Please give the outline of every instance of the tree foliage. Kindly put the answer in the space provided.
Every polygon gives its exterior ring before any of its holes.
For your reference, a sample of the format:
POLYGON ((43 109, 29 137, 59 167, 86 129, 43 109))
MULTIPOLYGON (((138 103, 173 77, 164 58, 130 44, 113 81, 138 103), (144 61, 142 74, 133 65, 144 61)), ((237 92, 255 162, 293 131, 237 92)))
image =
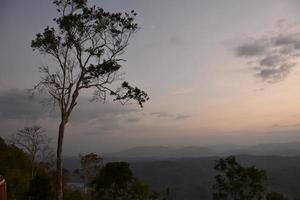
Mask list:
POLYGON ((68 190, 64 192, 64 200, 84 200, 82 196, 81 195, 80 191, 76 190, 77 191, 70 190, 68 190))
POLYGON ((283 194, 276 192, 271 192, 266 195, 266 200, 288 200, 283 194))
POLYGON ((236 160, 234 156, 230 156, 230 157, 223 159, 218 160, 215 165, 215 170, 221 172, 215 176, 215 182, 213 186, 213 199, 216 200, 261 200, 264 196, 265 187, 266 175, 265 171, 256 169, 255 167, 244 167, 239 164, 236 160))
POLYGON ((27 199, 27 193, 29 188, 29 184, 31 177, 31 163, 29 157, 20 149, 15 146, 6 144, 2 138, 0 138, 0 150, 1 148, 0 155, 0 171, 1 175, 3 175, 6 180, 7 184, 8 198, 11 199, 27 199))
POLYGON ((111 200, 125 199, 138 200, 144 200, 148 199, 148 195, 149 191, 148 186, 140 182, 133 174, 130 168, 128 163, 124 162, 111 162, 113 163, 108 163, 102 168, 97 176, 92 183, 92 185, 94 192, 94 199, 111 200))
POLYGON ((83 182, 84 186, 84 195, 88 197, 92 196, 91 195, 89 187, 88 189, 88 184, 95 178, 102 165, 102 162, 103 158, 98 155, 94 153, 90 153, 83 156, 80 156, 80 160, 81 168, 74 171, 80 178, 83 182))
POLYGON ((50 176, 47 172, 42 169, 39 169, 33 179, 31 180, 29 190, 29 195, 31 200, 52 200, 54 196, 53 183, 53 182, 50 176))
POLYGON ((65 112, 70 113, 73 108, 76 104, 76 99, 80 91, 84 89, 90 88, 94 89, 95 97, 105 100, 108 94, 114 96, 114 100, 119 100, 123 102, 132 99, 136 100, 140 106, 148 99, 147 93, 135 87, 130 86, 128 82, 124 81, 118 88, 108 87, 115 81, 121 78, 118 72, 122 66, 121 63, 124 59, 120 57, 124 52, 128 44, 131 35, 137 31, 138 27, 134 20, 135 12, 127 13, 115 13, 105 12, 102 8, 92 7, 87 7, 87 0, 56 0, 54 3, 60 16, 54 19, 58 27, 46 27, 43 33, 38 33, 31 44, 32 48, 43 54, 49 55, 57 61, 57 65, 52 68, 46 66, 41 68, 42 76, 42 80, 36 85, 35 89, 48 92, 54 101, 65 112))

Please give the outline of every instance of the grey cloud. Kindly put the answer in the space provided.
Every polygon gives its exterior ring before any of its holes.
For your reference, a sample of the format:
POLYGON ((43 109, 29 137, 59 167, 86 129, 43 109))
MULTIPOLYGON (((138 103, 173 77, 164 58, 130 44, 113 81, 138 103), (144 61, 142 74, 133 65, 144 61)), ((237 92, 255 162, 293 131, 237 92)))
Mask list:
POLYGON ((124 121, 128 121, 132 122, 132 115, 136 116, 139 115, 139 109, 131 108, 133 107, 123 106, 117 103, 109 103, 104 104, 99 102, 90 102, 88 98, 81 98, 78 102, 78 106, 71 117, 70 123, 76 124, 76 126, 80 125, 79 129, 83 129, 82 134, 84 134, 87 132, 92 135, 104 135, 111 134, 118 131, 124 129, 122 128, 127 124, 123 124, 124 121))
POLYGON ((190 115, 186 115, 180 114, 181 115, 177 115, 175 119, 178 120, 182 120, 192 117, 190 115))
POLYGON ((269 34, 266 36, 259 38, 252 39, 252 42, 243 42, 235 48, 236 56, 241 58, 247 59, 247 63, 255 72, 256 76, 260 78, 264 81, 270 83, 275 83, 284 80, 291 72, 293 68, 297 65, 296 58, 300 57, 300 26, 298 27, 293 27, 292 26, 293 30, 292 34, 289 30, 285 30, 285 32, 280 32, 277 34, 269 34))
POLYGON ((300 127, 300 123, 288 124, 281 124, 275 123, 277 124, 272 124, 272 125, 268 127, 270 128, 291 128, 300 127))
MULTIPOLYGON (((51 113, 53 118, 59 117, 58 113, 53 114, 51 105, 46 105, 42 103, 44 98, 40 96, 36 96, 33 98, 29 98, 28 94, 24 91, 15 89, 0 91, 0 118, 10 119, 31 118, 41 118, 48 117, 51 113)), ((78 100, 78 105, 73 112, 71 119, 76 122, 83 121, 87 121, 96 118, 102 118, 100 119, 110 118, 110 116, 120 117, 127 114, 134 112, 138 112, 138 109, 135 109, 119 105, 116 103, 110 103, 104 104, 97 102, 90 102, 87 97, 83 97, 78 100)))
POLYGON ((269 68, 263 69, 261 69, 258 75, 259 76, 264 80, 267 82, 271 83, 280 81, 286 78, 288 74, 289 74, 291 70, 296 64, 294 63, 287 63, 282 65, 278 68, 273 68, 267 69, 269 68))
POLYGON ((288 52, 292 52, 292 50, 296 50, 300 49, 300 30, 299 33, 290 34, 275 36, 273 39, 273 43, 276 47, 277 46, 281 47, 280 51, 284 53, 288 52))
POLYGON ((266 47, 260 44, 252 43, 254 44, 244 44, 236 48, 236 52, 237 56, 244 57, 251 57, 261 55, 263 53, 264 53, 266 47))
POLYGON ((298 42, 298 38, 297 40, 294 35, 280 35, 274 38, 274 45, 278 46, 293 45, 298 42))
POLYGON ((46 111, 45 106, 41 105, 40 102, 43 99, 38 96, 34 98, 33 99, 29 98, 28 94, 24 91, 16 89, 12 89, 10 90, 0 91, 0 120, 3 119, 18 119, 35 120, 38 118, 46 116, 46 111))
POLYGON ((298 50, 299 48, 300 50, 300 41, 298 41, 294 43, 294 48, 298 50))
POLYGON ((172 114, 165 112, 154 112, 150 113, 150 115, 160 118, 164 118, 172 120, 183 120, 191 117, 190 115, 182 114, 172 114))
POLYGON ((277 65, 277 62, 278 64, 281 60, 281 57, 277 55, 269 55, 267 56, 260 61, 260 65, 270 67, 277 65))
POLYGON ((133 123, 138 122, 142 119, 138 118, 129 118, 128 117, 127 122, 133 123))
POLYGON ((172 117, 172 115, 168 113, 164 112, 153 112, 151 113, 150 114, 150 115, 161 118, 167 118, 172 117))
MULTIPOLYGON (((111 103, 103 104, 99 102, 90 102, 88 98, 83 97, 78 100, 78 105, 73 112, 70 118, 69 123, 79 128, 73 131, 85 133, 87 132, 98 133, 98 132, 105 133, 109 133, 120 128, 124 120, 134 122, 132 114, 136 117, 139 116, 139 110, 126 106, 122 106, 116 103, 111 103)), ((40 103, 44 98, 40 96, 37 96, 32 99, 28 97, 27 92, 16 89, 0 91, 0 125, 5 126, 6 120, 13 120, 19 123, 29 123, 42 122, 50 118, 53 122, 59 120, 59 114, 49 109, 50 107, 40 103)), ((6 128, 1 126, 1 131, 6 128)))
POLYGON ((300 48, 296 48, 296 43, 293 48, 293 46, 287 46, 280 48, 279 53, 282 55, 289 55, 293 53, 294 49, 298 49, 300 48))

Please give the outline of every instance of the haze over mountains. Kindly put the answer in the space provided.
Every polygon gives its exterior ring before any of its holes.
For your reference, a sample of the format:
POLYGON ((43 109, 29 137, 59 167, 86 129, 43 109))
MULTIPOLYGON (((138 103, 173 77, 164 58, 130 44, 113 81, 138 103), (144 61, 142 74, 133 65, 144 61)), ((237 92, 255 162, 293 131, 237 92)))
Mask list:
POLYGON ((128 158, 171 158, 194 157, 203 157, 216 156, 237 155, 241 154, 254 155, 267 155, 290 156, 296 156, 300 155, 300 142, 292 142, 290 143, 280 143, 260 144, 251 146, 229 145, 223 145, 201 146, 190 146, 178 148, 163 146, 152 146, 136 147, 132 148, 122 151, 105 155, 105 157, 128 158))
MULTIPOLYGON (((172 199, 177 200, 200 200, 198 199, 208 200, 212 199, 212 186, 216 172, 214 168, 215 161, 220 157, 200 157, 198 158, 181 158, 150 161, 134 161, 130 163, 132 169, 139 179, 150 185, 154 190, 163 191, 167 188, 170 190, 172 199)), ((244 166, 254 166, 267 172, 267 178, 268 192, 276 191, 283 194, 290 199, 295 199, 300 197, 299 184, 300 186, 300 157, 298 156, 291 157, 279 156, 257 156, 242 155, 236 156, 237 160, 244 166)))
MULTIPOLYGON (((167 188, 170 190, 172 199, 177 200, 195 200, 202 199, 208 200, 212 199, 212 186, 216 172, 214 168, 215 161, 223 156, 236 155, 237 160, 244 166, 254 166, 267 172, 268 182, 268 192, 274 191, 280 192, 290 199, 300 198, 300 192, 298 187, 300 184, 300 142, 294 142, 290 143, 262 144, 244 147, 237 145, 217 145, 204 147, 194 146, 179 148, 160 146, 137 147, 118 152, 111 154, 104 155, 104 162, 115 161, 125 161, 129 162, 132 169, 139 179, 148 184, 154 191, 164 192, 167 188)), ((67 157, 64 161, 64 166, 71 171, 79 167, 79 159, 75 157, 67 157)), ((72 182, 77 182, 78 180, 72 178, 72 182)))

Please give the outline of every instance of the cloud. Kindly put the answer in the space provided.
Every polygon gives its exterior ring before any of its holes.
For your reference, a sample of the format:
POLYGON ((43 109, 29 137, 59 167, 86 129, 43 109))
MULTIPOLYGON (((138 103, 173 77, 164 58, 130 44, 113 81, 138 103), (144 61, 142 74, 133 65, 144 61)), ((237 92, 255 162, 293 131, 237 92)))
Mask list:
POLYGON ((260 69, 260 71, 258 75, 259 76, 264 80, 271 83, 273 82, 277 82, 285 79, 290 72, 292 68, 297 64, 295 63, 285 63, 283 64, 277 68, 274 67, 270 68, 260 69))
POLYGON ((299 42, 296 35, 292 34, 288 34, 290 35, 280 35, 274 38, 274 45, 278 46, 293 45, 298 44, 299 42))
POLYGON ((300 123, 288 124, 281 124, 275 123, 277 124, 273 124, 268 127, 271 128, 275 128, 273 129, 282 128, 299 128, 300 127, 300 123))
POLYGON ((150 113, 150 115, 161 118, 168 118, 173 116, 173 115, 166 112, 154 112, 150 113))
MULTIPOLYGON (((124 124, 124 122, 137 122, 139 117, 139 109, 136 109, 129 106, 123 106, 116 103, 111 103, 103 104, 99 102, 90 102, 88 97, 81 97, 78 101, 78 105, 74 110, 70 118, 69 123, 71 127, 76 127, 71 131, 78 133, 80 132, 84 134, 87 133, 110 133, 119 130, 124 124)), ((44 122, 50 123, 56 125, 59 120, 59 113, 52 111, 50 106, 46 106, 40 103, 44 98, 40 96, 36 96, 34 99, 29 98, 26 92, 18 89, 13 89, 9 90, 0 90, 0 130, 7 130, 8 121, 13 122, 16 124, 28 124, 40 123, 44 124, 44 122)))
POLYGON ((270 55, 263 58, 263 59, 259 61, 260 65, 263 66, 271 67, 277 65, 277 63, 279 63, 281 59, 279 55, 270 55))
MULTIPOLYGON (((140 110, 134 107, 128 106, 123 106, 116 102, 111 102, 113 103, 108 102, 105 104, 98 102, 90 102, 88 97, 83 97, 78 101, 78 105, 76 109, 72 114, 70 120, 70 124, 74 126, 77 130, 74 131, 80 131, 82 135, 87 133, 91 135, 103 135, 112 134, 124 129, 128 124, 126 123, 130 122, 133 123, 134 119, 132 118, 139 118, 140 110)), ((136 123, 139 120, 135 120, 136 123)))
POLYGON ((188 115, 181 114, 177 115, 175 119, 177 120, 181 120, 186 119, 192 117, 189 115, 188 115))
POLYGON ((31 99, 25 91, 16 89, 12 89, 8 90, 4 90, 0 91, 0 120, 7 119, 20 119, 35 120, 41 117, 46 117, 47 113, 45 108, 46 107, 39 103, 43 100, 40 96, 34 97, 36 98, 31 99))
POLYGON ((138 118, 132 117, 134 118, 127 118, 127 122, 134 123, 138 122, 142 119, 138 118))
POLYGON ((279 82, 283 80, 290 74, 292 70, 297 64, 297 59, 300 55, 300 26, 296 25, 286 27, 269 34, 262 36, 250 39, 244 39, 236 46, 235 51, 236 56, 247 60, 248 67, 254 71, 256 76, 262 80, 269 83, 275 83, 279 82))
POLYGON ((158 118, 163 118, 171 120, 183 120, 191 117, 190 115, 184 114, 172 114, 165 112, 153 112, 149 114, 158 118))
POLYGON ((253 43, 251 44, 244 44, 236 48, 236 55, 242 57, 251 57, 260 55, 265 52, 265 47, 262 45, 257 43, 253 43))

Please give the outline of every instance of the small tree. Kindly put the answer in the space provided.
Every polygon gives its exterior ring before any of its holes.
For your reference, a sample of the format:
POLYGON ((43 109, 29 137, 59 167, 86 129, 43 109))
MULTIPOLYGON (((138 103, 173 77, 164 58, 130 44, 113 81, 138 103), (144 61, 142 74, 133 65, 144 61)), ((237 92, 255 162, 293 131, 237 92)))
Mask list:
POLYGON ((288 200, 283 194, 275 192, 271 192, 266 195, 266 200, 288 200))
POLYGON ((43 161, 48 160, 48 156, 52 153, 52 149, 51 149, 49 144, 51 140, 42 128, 42 127, 34 125, 35 126, 25 127, 24 128, 19 130, 15 133, 9 138, 10 143, 22 149, 23 151, 29 155, 31 162, 31 176, 32 180, 34 178, 35 166, 35 162, 39 161, 43 161), (46 152, 47 153, 47 157, 45 159, 45 157, 46 152))
POLYGON ((168 187, 165 192, 161 193, 155 192, 151 192, 149 195, 148 200, 171 200, 170 190, 168 187))
POLYGON ((99 170, 100 170, 103 158, 94 153, 90 153, 83 156, 81 156, 80 160, 81 168, 75 170, 75 174, 78 174, 83 181, 84 183, 84 192, 87 193, 87 186, 92 180, 95 177, 99 170))
POLYGON ((122 79, 119 71, 122 66, 121 63, 124 59, 120 57, 124 52, 133 33, 137 32, 138 26, 134 21, 135 13, 133 10, 130 14, 114 13, 106 12, 101 8, 95 6, 89 7, 86 0, 55 0, 54 3, 57 7, 58 17, 54 19, 57 27, 46 27, 43 33, 37 34, 35 39, 31 43, 32 48, 42 54, 46 54, 56 61, 56 65, 51 67, 47 66, 39 68, 42 74, 40 82, 36 85, 32 91, 46 92, 49 96, 49 100, 59 107, 61 117, 58 134, 57 157, 56 168, 57 172, 56 183, 56 200, 63 200, 62 181, 62 150, 65 127, 82 91, 88 89, 93 89, 95 99, 99 99, 105 101, 107 95, 112 95, 115 101, 119 101, 124 104, 133 98, 141 107, 148 99, 147 94, 136 87, 132 87, 128 82, 122 82, 118 88, 114 82, 122 79))
POLYGON ((213 199, 216 200, 261 200, 264 196, 265 187, 266 175, 265 171, 256 169, 255 167, 244 167, 239 164, 236 160, 234 156, 230 156, 229 158, 221 159, 216 162, 215 169, 221 173, 215 176, 215 182, 213 186, 213 199))
POLYGON ((31 180, 28 194, 30 200, 52 200, 54 195, 53 194, 53 187, 51 183, 51 177, 43 170, 45 169, 42 169, 38 170, 34 178, 31 180))
POLYGON ((107 164, 101 168, 100 172, 91 184, 93 188, 93 192, 94 192, 93 196, 95 199, 112 200, 124 199, 137 200, 147 200, 148 198, 149 189, 148 186, 140 182, 133 174, 130 168, 128 163, 124 162, 112 162, 107 164))

